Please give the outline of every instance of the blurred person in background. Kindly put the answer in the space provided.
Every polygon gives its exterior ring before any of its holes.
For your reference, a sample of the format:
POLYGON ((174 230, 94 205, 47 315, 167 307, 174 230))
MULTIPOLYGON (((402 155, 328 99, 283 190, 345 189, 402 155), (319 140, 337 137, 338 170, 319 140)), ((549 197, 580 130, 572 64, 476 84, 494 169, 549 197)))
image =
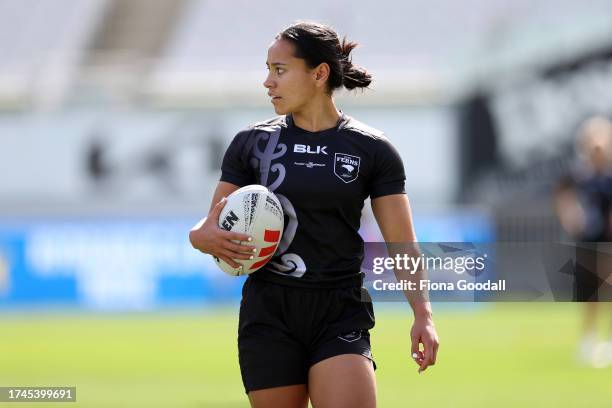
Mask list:
POLYGON ((609 296, 608 292, 612 284, 612 255, 611 251, 612 231, 612 124, 608 118, 597 116, 586 119, 579 128, 576 145, 578 160, 573 175, 565 177, 558 183, 555 196, 556 213, 564 230, 577 242, 576 251, 574 301, 585 302, 584 314, 581 338, 578 348, 578 359, 582 363, 599 367, 612 364, 612 317, 607 340, 599 343, 597 333, 597 318, 599 313, 601 296, 609 296))
MULTIPOLYGON (((239 266, 233 259, 250 259, 253 247, 235 243, 230 239, 246 241, 248 236, 222 230, 218 226, 218 217, 228 195, 245 185, 262 183, 277 195, 289 220, 274 258, 245 281, 239 316, 238 345, 240 366, 245 390, 253 407, 307 407, 309 398, 315 407, 376 407, 375 366, 371 352, 369 330, 375 326, 372 300, 364 301, 363 275, 360 271, 363 257, 363 241, 357 232, 364 201, 369 195, 373 212, 386 242, 415 242, 410 206, 404 190, 405 174, 400 156, 384 135, 346 115, 336 107, 332 94, 338 88, 366 88, 371 82, 371 75, 351 62, 351 52, 358 44, 339 39, 333 28, 316 23, 301 22, 287 28, 277 35, 268 50, 267 65, 269 72, 264 84, 278 117, 258 123, 237 134, 224 155, 221 179, 214 194, 209 216, 191 231, 190 240, 195 248, 224 260, 233 267, 239 266)), ((438 341, 429 302, 409 299, 415 318, 411 332, 412 348, 411 353, 421 372, 435 363, 438 341)))

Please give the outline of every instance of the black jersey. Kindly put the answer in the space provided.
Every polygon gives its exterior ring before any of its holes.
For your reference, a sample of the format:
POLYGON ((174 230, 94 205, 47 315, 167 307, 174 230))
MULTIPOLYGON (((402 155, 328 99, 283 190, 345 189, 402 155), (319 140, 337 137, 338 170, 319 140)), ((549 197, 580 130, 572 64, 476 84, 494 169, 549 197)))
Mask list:
POLYGON ((227 150, 223 159, 221 180, 235 185, 262 184, 276 194, 282 205, 285 216, 284 232, 274 257, 265 267, 254 273, 254 277, 289 285, 327 287, 356 285, 361 281, 362 275, 360 271, 364 253, 363 240, 358 233, 364 200, 369 196, 373 199, 385 195, 404 193, 404 168, 398 152, 381 132, 343 114, 335 128, 317 132, 306 131, 294 125, 291 115, 281 116, 255 124, 237 134, 227 150))

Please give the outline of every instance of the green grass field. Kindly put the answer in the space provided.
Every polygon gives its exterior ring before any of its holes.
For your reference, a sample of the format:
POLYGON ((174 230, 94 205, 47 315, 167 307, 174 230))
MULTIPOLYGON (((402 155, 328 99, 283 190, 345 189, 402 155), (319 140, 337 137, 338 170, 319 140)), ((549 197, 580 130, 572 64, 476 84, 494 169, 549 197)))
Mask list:
MULTIPOLYGON (((249 407, 240 380, 236 347, 237 316, 234 309, 214 312, 183 312, 117 315, 91 314, 0 314, 0 386, 76 385, 78 403, 0 404, 0 406, 135 407, 249 407)), ((377 325, 373 332, 373 351, 379 368, 377 375, 380 407, 515 407, 519 406, 558 407, 612 407, 612 368, 596 369, 581 367, 574 360, 575 345, 578 335, 580 304, 532 304, 507 303, 496 305, 484 305, 473 310, 461 306, 441 305, 435 313, 441 344, 437 365, 419 376, 410 357, 409 338, 410 321, 407 305, 401 312, 381 305, 377 309, 377 325)))

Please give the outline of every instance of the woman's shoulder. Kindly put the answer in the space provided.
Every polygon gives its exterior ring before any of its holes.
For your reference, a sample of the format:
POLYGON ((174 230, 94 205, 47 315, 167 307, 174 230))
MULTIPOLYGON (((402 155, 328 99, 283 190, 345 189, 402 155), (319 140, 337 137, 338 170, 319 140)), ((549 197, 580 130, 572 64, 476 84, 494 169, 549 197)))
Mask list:
POLYGON ((343 127, 343 130, 350 132, 350 138, 357 138, 358 142, 362 144, 372 151, 376 155, 381 158, 390 157, 397 159, 399 158, 399 154, 394 146, 383 131, 368 125, 351 117, 348 117, 343 127))
POLYGON ((249 124, 245 130, 259 130, 272 131, 282 127, 286 127, 287 123, 286 116, 282 115, 283 116, 277 116, 267 119, 249 124))
POLYGON ((284 116, 277 116, 272 118, 252 123, 238 131, 234 138, 234 139, 238 141, 247 142, 255 135, 259 132, 262 131, 270 133, 276 131, 282 127, 286 127, 286 121, 284 116))
POLYGON ((387 140, 387 139, 383 131, 368 125, 348 115, 346 121, 341 129, 343 130, 353 132, 359 135, 371 138, 377 140, 387 140))

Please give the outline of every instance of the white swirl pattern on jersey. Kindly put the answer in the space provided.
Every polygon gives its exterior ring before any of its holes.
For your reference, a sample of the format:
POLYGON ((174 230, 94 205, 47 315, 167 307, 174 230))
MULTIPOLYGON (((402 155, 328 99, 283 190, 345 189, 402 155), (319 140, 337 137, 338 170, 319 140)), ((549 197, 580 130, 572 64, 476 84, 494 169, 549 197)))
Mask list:
MULTIPOLYGON (((287 151, 287 145, 279 142, 281 127, 274 126, 267 129, 262 128, 260 132, 255 135, 255 142, 253 146, 253 157, 250 162, 251 166, 260 172, 261 184, 265 186, 273 192, 281 185, 285 178, 286 170, 283 164, 279 163, 272 164, 272 161, 285 155, 287 151), (278 177, 272 183, 268 183, 271 172, 278 173, 278 177), (267 142, 263 150, 259 149, 260 142, 267 142)), ((298 278, 303 276, 307 269, 304 261, 298 254, 292 253, 285 253, 291 244, 295 236, 299 224, 294 207, 288 198, 281 194, 275 193, 282 206, 284 214, 288 217, 288 221, 286 225, 280 242, 274 256, 280 256, 280 262, 270 261, 268 269, 279 274, 292 276, 298 278)))
POLYGON ((282 164, 278 163, 271 165, 273 160, 285 155, 287 151, 287 145, 278 142, 280 135, 280 128, 279 128, 270 133, 264 131, 256 134, 255 139, 255 143, 253 147, 253 153, 255 157, 251 159, 251 164, 255 169, 259 169, 261 176, 261 183, 271 191, 276 190, 284 180, 286 172, 285 168, 282 164), (278 178, 272 183, 268 183, 270 172, 279 172, 278 178), (260 141, 267 141, 264 151, 259 150, 260 141), (278 146, 279 151, 276 150, 278 146))

